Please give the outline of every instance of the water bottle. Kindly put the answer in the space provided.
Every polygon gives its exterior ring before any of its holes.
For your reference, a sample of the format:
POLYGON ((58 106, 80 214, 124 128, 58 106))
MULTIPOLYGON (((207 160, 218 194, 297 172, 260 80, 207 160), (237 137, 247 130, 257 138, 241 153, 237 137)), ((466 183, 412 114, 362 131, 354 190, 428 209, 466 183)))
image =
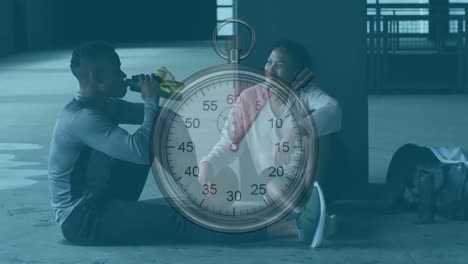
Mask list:
MULTIPOLYGON (((175 81, 173 76, 168 70, 163 67, 162 69, 158 69, 155 73, 157 78, 160 83, 160 95, 164 98, 168 98, 176 100, 180 100, 182 96, 182 91, 184 88, 184 83, 175 81)), ((130 90, 136 92, 141 92, 141 88, 138 83, 139 79, 138 74, 129 79, 126 79, 125 81, 129 87, 130 90)))
POLYGON ((434 178, 433 174, 426 170, 420 169, 418 172, 418 191, 419 195, 418 206, 418 223, 423 224, 429 224, 434 222, 435 205, 434 184, 434 178))

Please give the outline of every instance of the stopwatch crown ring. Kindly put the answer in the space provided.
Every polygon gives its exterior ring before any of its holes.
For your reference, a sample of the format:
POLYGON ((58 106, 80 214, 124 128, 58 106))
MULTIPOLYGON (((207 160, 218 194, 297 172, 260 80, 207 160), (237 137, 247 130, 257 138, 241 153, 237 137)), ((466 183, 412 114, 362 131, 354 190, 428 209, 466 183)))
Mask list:
POLYGON ((220 30, 226 25, 230 23, 237 23, 245 26, 250 33, 251 35, 251 44, 248 50, 243 54, 239 54, 239 60, 240 60, 244 59, 250 55, 255 47, 256 41, 256 34, 254 28, 249 24, 244 21, 239 19, 231 18, 232 19, 227 19, 217 26, 213 32, 212 37, 212 44, 213 48, 218 55, 222 58, 229 61, 230 59, 230 55, 223 52, 221 48, 219 46, 217 37, 220 30))

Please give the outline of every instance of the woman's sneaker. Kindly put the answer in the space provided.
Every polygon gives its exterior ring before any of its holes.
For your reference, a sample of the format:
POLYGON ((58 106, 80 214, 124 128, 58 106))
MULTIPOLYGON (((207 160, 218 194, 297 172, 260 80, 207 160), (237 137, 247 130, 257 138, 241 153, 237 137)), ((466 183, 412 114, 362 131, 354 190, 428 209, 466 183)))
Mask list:
POLYGON ((335 215, 329 216, 327 215, 325 201, 322 190, 317 182, 315 182, 313 190, 309 199, 305 205, 297 220, 297 230, 299 235, 299 239, 314 248, 319 247, 323 240, 324 236, 328 236, 335 232, 336 228, 335 223, 336 218, 335 215))

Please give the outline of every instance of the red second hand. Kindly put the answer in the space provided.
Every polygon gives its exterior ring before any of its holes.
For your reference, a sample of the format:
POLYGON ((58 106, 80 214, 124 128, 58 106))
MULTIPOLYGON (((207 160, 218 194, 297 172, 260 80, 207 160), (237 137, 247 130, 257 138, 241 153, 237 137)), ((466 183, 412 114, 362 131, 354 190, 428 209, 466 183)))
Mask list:
MULTIPOLYGON (((241 131, 240 135, 236 138, 234 140, 229 146, 230 150, 236 153, 239 149, 240 142, 242 141, 252 126, 258 116, 258 115, 263 108, 267 103, 270 98, 271 98, 272 94, 270 91, 268 91, 266 100, 260 102, 262 103, 260 109, 257 109, 255 105, 253 108, 256 112, 254 117, 247 125, 245 129, 241 131)), ((236 120, 233 120, 233 125, 235 130, 236 128, 236 120)))

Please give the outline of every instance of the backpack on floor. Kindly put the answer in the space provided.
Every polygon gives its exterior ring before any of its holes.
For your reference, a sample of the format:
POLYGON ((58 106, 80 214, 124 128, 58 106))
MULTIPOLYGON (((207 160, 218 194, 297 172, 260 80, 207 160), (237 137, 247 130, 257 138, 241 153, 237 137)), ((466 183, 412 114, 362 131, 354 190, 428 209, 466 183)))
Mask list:
POLYGON ((393 157, 389 167, 387 176, 386 201, 393 212, 407 210, 420 212, 424 206, 432 211, 431 213, 458 220, 468 220, 468 168, 466 164, 462 162, 449 164, 443 163, 438 160, 429 149, 411 144, 407 144, 398 150, 393 157), (430 181, 428 186, 423 180, 429 176, 430 181))
POLYGON ((424 164, 418 164, 412 179, 412 184, 405 187, 403 195, 403 200, 407 203, 409 207, 416 208, 420 207, 422 197, 432 196, 432 209, 435 213, 452 219, 463 220, 468 220, 468 171, 464 163, 452 164, 444 164, 440 163, 439 166, 424 164), (433 187, 430 189, 432 193, 424 195, 421 189, 421 174, 431 175, 433 187))

